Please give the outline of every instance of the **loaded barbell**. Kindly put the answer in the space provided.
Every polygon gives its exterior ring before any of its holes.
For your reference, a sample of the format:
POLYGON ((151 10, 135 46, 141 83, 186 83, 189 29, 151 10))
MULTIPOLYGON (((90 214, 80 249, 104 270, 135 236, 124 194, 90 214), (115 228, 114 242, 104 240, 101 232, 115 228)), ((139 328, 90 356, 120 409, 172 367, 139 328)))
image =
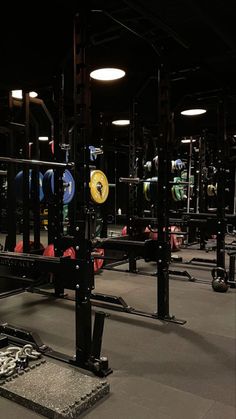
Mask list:
MULTIPOLYGON (((91 170, 90 175, 90 180, 89 184, 91 196, 91 198, 95 203, 100 204, 104 203, 108 197, 109 191, 109 186, 116 186, 112 184, 109 185, 106 175, 100 170, 91 170)), ((45 172, 44 176, 40 171, 39 174, 39 198, 40 202, 44 200, 48 203, 53 203, 54 199, 54 169, 50 169, 45 172)), ((67 168, 63 173, 63 204, 66 205, 70 203, 74 197, 75 193, 75 181, 73 175, 67 168)), ((15 178, 15 188, 16 198, 19 202, 23 200, 23 171, 20 171, 15 178)), ((29 171, 29 195, 30 199, 32 198, 33 184, 32 179, 33 175, 33 171, 31 168, 29 171)))
MULTIPOLYGON (((158 156, 155 156, 151 162, 150 160, 143 163, 144 170, 145 168, 147 172, 151 172, 152 169, 158 170, 158 156)), ((178 171, 182 171, 185 167, 185 163, 180 159, 176 159, 178 160, 172 160, 171 163, 171 171, 173 174, 176 170, 178 171)))
MULTIPOLYGON (((157 189, 156 184, 158 180, 157 176, 152 178, 148 178, 144 180, 143 185, 143 191, 145 199, 149 202, 151 201, 155 203, 158 199, 157 189)), ((170 183, 174 185, 171 188, 171 194, 174 201, 181 201, 187 198, 185 191, 184 184, 185 186, 188 182, 183 181, 180 177, 175 177, 173 181, 173 182, 170 183)), ((135 182, 138 183, 140 182, 135 182)))
MULTIPOLYGON (((109 191, 109 186, 107 178, 105 174, 100 170, 92 170, 90 173, 90 181, 89 183, 91 198, 95 203, 100 204, 104 203, 108 197, 109 191)), ((63 197, 63 204, 65 205, 70 203, 74 197, 76 188, 74 179, 70 171, 66 169, 63 174, 63 186, 64 190, 63 197)), ((52 203, 54 199, 54 170, 50 169, 46 171, 43 177, 42 187, 43 189, 46 202, 52 203)))

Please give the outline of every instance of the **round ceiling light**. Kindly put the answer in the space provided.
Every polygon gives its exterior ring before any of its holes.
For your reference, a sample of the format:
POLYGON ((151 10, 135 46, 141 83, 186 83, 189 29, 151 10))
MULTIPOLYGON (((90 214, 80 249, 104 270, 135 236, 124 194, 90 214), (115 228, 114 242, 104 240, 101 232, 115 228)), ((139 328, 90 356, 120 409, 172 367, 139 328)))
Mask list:
POLYGON ((130 120, 115 120, 111 122, 113 123, 111 124, 118 126, 126 126, 130 124, 130 120))
POLYGON ((38 139, 40 141, 48 141, 49 137, 48 139, 48 136, 39 136, 38 139))
POLYGON ((29 92, 29 96, 32 98, 36 98, 38 95, 38 93, 34 91, 30 91, 32 92, 29 92))
POLYGON ((206 109, 188 109, 181 111, 181 114, 185 116, 191 116, 200 115, 206 113, 206 109))
POLYGON ((191 143, 196 142, 196 139, 191 138, 193 139, 189 138, 183 138, 181 141, 181 143, 189 143, 193 142, 191 143))
MULTIPOLYGON (((12 97, 16 99, 22 99, 23 97, 23 95, 22 90, 13 90, 11 93, 12 97)), ((38 96, 38 93, 37 93, 33 91, 31 92, 29 92, 29 96, 32 98, 34 98, 38 96)))
POLYGON ((97 80, 104 81, 110 81, 119 79, 125 76, 125 71, 117 68, 103 68, 92 71, 90 74, 90 77, 97 80))

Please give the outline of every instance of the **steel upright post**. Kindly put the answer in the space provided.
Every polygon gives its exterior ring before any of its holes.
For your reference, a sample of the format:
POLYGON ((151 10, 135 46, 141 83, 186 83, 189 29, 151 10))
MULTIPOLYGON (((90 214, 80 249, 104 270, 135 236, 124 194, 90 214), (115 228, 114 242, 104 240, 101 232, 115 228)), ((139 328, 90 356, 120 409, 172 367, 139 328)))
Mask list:
POLYGON ((217 117, 218 121, 217 144, 217 266, 220 267, 225 268, 225 235, 226 231, 225 208, 225 157, 226 139, 227 141, 226 132, 226 124, 225 99, 221 96, 218 101, 217 117))

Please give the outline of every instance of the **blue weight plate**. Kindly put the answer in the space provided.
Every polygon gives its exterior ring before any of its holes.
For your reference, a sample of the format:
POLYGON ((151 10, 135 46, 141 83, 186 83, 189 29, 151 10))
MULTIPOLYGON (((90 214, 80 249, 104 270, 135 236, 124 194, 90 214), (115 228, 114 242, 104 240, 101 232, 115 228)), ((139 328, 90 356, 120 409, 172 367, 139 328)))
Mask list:
POLYGON ((54 186, 54 174, 52 169, 50 169, 46 171, 43 177, 42 186, 46 202, 51 203, 53 202, 54 186))
MULTIPOLYGON (((23 191, 23 171, 21 171, 16 175, 15 180, 15 188, 16 198, 18 201, 22 201, 23 191)), ((40 203, 44 198, 44 194, 42 186, 43 180, 43 175, 40 171, 39 174, 39 197, 40 203)), ((29 190, 30 198, 31 200, 32 181, 32 169, 30 169, 29 172, 29 190)))
POLYGON ((73 177, 70 171, 66 169, 63 174, 63 182, 65 186, 64 187, 63 204, 65 205, 69 203, 70 203, 74 196, 75 192, 75 182, 73 177))
MULTIPOLYGON (((63 182, 64 186, 63 203, 65 205, 69 203, 70 203, 74 196, 75 192, 75 182, 73 177, 71 173, 66 169, 63 174, 63 182)), ((45 200, 50 203, 54 202, 53 201, 54 189, 54 173, 52 169, 49 169, 49 170, 45 172, 43 179, 43 189, 45 197, 45 200)))
POLYGON ((181 159, 177 159, 175 162, 175 166, 177 170, 182 170, 184 168, 184 164, 181 159))

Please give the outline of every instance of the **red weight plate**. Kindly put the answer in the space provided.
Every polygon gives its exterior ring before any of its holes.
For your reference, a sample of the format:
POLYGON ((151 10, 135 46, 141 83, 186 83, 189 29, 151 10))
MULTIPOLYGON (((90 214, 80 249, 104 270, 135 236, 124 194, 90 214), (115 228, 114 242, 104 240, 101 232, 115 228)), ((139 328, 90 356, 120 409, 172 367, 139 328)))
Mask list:
MULTIPOLYGON (((180 250, 180 246, 182 245, 183 238, 178 235, 174 234, 172 234, 173 246, 172 250, 175 251, 176 251, 180 250)), ((171 226, 171 231, 172 233, 179 232, 177 233, 181 232, 181 231, 180 227, 175 226, 171 226)))
MULTIPOLYGON (((23 253, 23 241, 21 241, 23 240, 19 241, 16 245, 14 249, 14 252, 19 253, 23 253)), ((33 250, 34 250, 34 241, 30 241, 29 243, 30 247, 30 251, 33 250)), ((44 246, 40 243, 40 250, 44 250, 44 246)))
MULTIPOLYGON (((94 273, 98 272, 102 267, 104 262, 104 259, 96 259, 98 258, 94 259, 94 273)), ((95 248, 94 251, 95 252, 101 255, 102 256, 104 256, 104 249, 99 248, 95 248)))
POLYGON ((72 258, 70 259, 74 259, 76 258, 75 249, 73 247, 69 247, 71 248, 66 249, 63 254, 63 256, 69 256, 72 258))
MULTIPOLYGON (((14 249, 14 252, 19 253, 23 253, 23 241, 21 241, 23 240, 19 241, 16 245, 14 249)), ((29 243, 30 245, 30 249, 34 248, 33 247, 33 241, 30 241, 29 243)))
POLYGON ((150 233, 149 238, 153 240, 157 240, 158 239, 158 235, 157 231, 150 231, 150 233))
MULTIPOLYGON (((55 256, 54 247, 54 245, 53 244, 49 244, 45 249, 43 254, 44 256, 53 257, 55 256)), ((63 256, 69 256, 73 259, 75 259, 75 251, 73 247, 70 247, 64 251, 63 256)))
POLYGON ((54 245, 53 244, 49 244, 45 249, 43 255, 43 256, 54 257, 55 255, 54 249, 54 245))
POLYGON ((127 226, 124 226, 122 229, 122 233, 121 231, 122 236, 128 235, 127 234, 127 226))

